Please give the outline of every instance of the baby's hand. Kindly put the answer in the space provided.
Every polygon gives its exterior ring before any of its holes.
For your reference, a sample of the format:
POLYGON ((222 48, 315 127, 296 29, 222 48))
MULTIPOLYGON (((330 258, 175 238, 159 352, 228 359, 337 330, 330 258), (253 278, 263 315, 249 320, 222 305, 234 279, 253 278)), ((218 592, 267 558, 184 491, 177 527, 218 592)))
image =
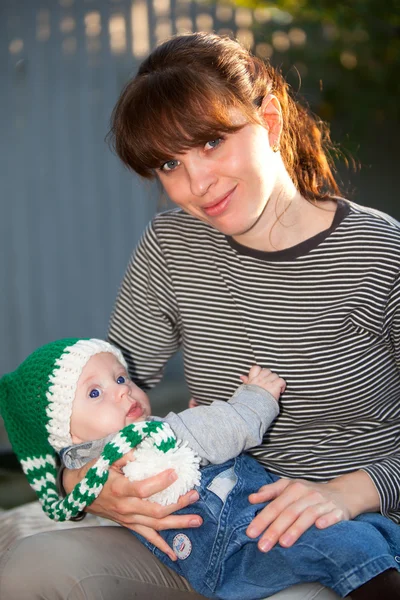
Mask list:
POLYGON ((286 382, 275 373, 268 369, 262 368, 255 364, 250 370, 248 375, 239 376, 243 383, 258 385, 267 391, 278 401, 281 395, 284 391, 286 387, 286 382))

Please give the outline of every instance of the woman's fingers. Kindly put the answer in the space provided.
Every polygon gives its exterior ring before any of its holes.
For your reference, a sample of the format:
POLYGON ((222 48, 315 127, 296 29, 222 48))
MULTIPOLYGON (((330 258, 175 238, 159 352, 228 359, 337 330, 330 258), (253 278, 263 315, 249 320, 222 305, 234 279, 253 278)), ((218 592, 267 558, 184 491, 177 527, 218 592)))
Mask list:
POLYGON ((144 525, 157 531, 161 531, 169 529, 177 529, 196 528, 202 525, 203 521, 201 517, 195 514, 189 515, 174 515, 174 514, 159 519, 140 515, 134 516, 132 524, 144 525))
POLYGON ((119 511, 98 512, 94 513, 111 519, 119 524, 129 528, 138 525, 142 525, 157 531, 169 529, 182 529, 198 527, 202 525, 203 521, 201 517, 195 514, 188 514, 180 515, 168 514, 171 510, 175 511, 183 507, 184 501, 165 507, 158 504, 143 500, 137 499, 126 508, 126 513, 119 511))
MULTIPOLYGON (((123 475, 115 470, 110 470, 108 480, 99 496, 89 507, 88 511, 98 515, 104 516, 124 525, 137 523, 148 525, 148 521, 144 522, 143 519, 149 517, 156 520, 160 520, 174 512, 191 504, 198 500, 198 494, 195 489, 180 497, 176 503, 168 506, 163 506, 145 499, 169 486, 176 478, 176 473, 172 470, 165 471, 153 477, 140 481, 131 482, 123 475)), ((191 525, 184 525, 189 515, 181 515, 183 528, 191 525)), ((150 526, 155 527, 150 522, 150 526)))
POLYGON ((268 505, 258 513, 256 517, 252 521, 247 529, 246 533, 250 538, 255 538, 264 533, 267 527, 276 520, 287 504, 284 498, 282 501, 282 494, 286 488, 290 484, 290 480, 280 479, 273 483, 265 486, 264 486, 256 493, 250 495, 249 498, 250 503, 262 503, 270 501, 268 505))
POLYGON ((264 551, 268 551, 278 542, 285 547, 291 547, 303 533, 315 523, 316 519, 328 510, 332 510, 333 507, 331 503, 320 504, 316 497, 314 501, 307 497, 299 500, 291 504, 276 518, 261 537, 258 543, 259 548, 264 551), (310 501, 315 503, 310 505, 310 501))
MULTIPOLYGON (((197 501, 199 496, 195 490, 180 497, 176 503, 166 506, 138 498, 128 497, 121 498, 120 502, 116 502, 115 507, 111 510, 120 515, 121 519, 124 523, 137 523, 148 524, 155 528, 154 522, 164 519, 173 513, 197 501), (152 521, 151 524, 148 520, 149 517, 152 521)), ((185 523, 189 515, 179 515, 180 522, 185 523)))
POLYGON ((324 529, 341 521, 347 519, 342 509, 335 507, 333 509, 322 516, 315 521, 315 526, 320 529, 324 529))
MULTIPOLYGON (((196 527, 202 525, 202 519, 196 515, 175 515, 170 519, 170 515, 178 510, 184 508, 197 501, 199 497, 197 491, 193 490, 180 497, 176 503, 166 506, 137 497, 124 495, 120 497, 113 497, 112 501, 104 502, 103 492, 89 508, 89 512, 105 516, 125 526, 136 524, 142 524, 158 530, 170 528, 179 528, 196 527)), ((132 485, 144 483, 142 482, 128 482, 132 485)))
POLYGON ((135 449, 132 449, 127 453, 117 460, 111 465, 111 468, 118 471, 122 472, 122 469, 126 464, 135 460, 135 449))
POLYGON ((113 479, 111 483, 111 489, 113 494, 118 497, 123 496, 142 498, 146 498, 169 487, 177 478, 176 472, 172 469, 169 469, 158 474, 140 481, 130 481, 127 477, 123 476, 113 479))
MULTIPOLYGON (((262 534, 268 526, 267 531, 271 538, 278 539, 277 533, 279 529, 277 525, 282 524, 282 513, 299 498, 299 492, 293 486, 293 480, 284 480, 280 479, 272 484, 265 486, 258 493, 250 497, 250 501, 253 503, 253 496, 261 496, 263 502, 268 500, 272 500, 253 520, 249 526, 246 534, 250 537, 256 537, 262 534)), ((295 517, 293 512, 284 514, 285 523, 291 519, 289 525, 292 523, 295 517)))
MULTIPOLYGON (((336 507, 331 501, 323 503, 317 503, 306 508, 293 523, 293 524, 286 529, 286 525, 283 521, 282 526, 283 534, 279 536, 279 543, 285 547, 289 547, 293 545, 307 529, 318 522, 319 518, 321 518, 327 523, 325 527, 332 525, 344 519, 344 512, 336 507)), ((280 524, 277 524, 279 532, 280 524)))
POLYGON ((253 504, 266 502, 278 497, 286 488, 290 484, 292 480, 283 478, 280 478, 275 482, 261 487, 259 491, 254 493, 249 496, 249 501, 253 504))
POLYGON ((157 532, 150 528, 142 525, 135 525, 130 527, 130 529, 136 532, 144 537, 147 541, 151 543, 155 546, 161 551, 165 553, 172 561, 176 561, 177 559, 176 555, 167 543, 157 532))
POLYGON ((247 530, 247 535, 252 538, 261 536, 257 546, 263 551, 268 551, 278 542, 283 546, 288 547, 294 544, 306 530, 314 524, 320 528, 324 528, 350 517, 345 509, 341 495, 331 492, 327 484, 319 484, 303 480, 279 480, 271 484, 263 487, 256 494, 252 494, 249 498, 252 503, 271 501, 253 520, 247 530))
MULTIPOLYGON (((199 497, 198 492, 193 490, 180 497, 176 503, 166 506, 151 502, 147 498, 169 487, 177 478, 175 471, 171 469, 144 480, 131 482, 119 470, 129 460, 134 459, 134 454, 128 453, 110 469, 108 479, 97 499, 87 508, 88 512, 107 518, 119 524, 132 529, 138 532, 142 531, 147 533, 143 536, 175 560, 168 546, 156 532, 161 530, 173 528, 180 529, 198 527, 202 525, 202 518, 195 514, 175 515, 171 514, 197 501, 199 497)), ((81 471, 71 472, 73 477, 68 480, 68 485, 73 487, 78 476, 82 476, 81 471)))

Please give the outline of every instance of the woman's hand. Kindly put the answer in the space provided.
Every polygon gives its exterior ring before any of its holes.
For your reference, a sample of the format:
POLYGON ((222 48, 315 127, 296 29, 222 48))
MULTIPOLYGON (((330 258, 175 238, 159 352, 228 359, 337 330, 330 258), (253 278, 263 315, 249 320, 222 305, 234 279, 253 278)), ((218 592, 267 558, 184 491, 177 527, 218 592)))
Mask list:
POLYGON ((251 522, 246 532, 249 537, 254 538, 262 535, 257 545, 261 551, 268 552, 278 541, 282 547, 291 547, 307 529, 313 525, 321 529, 328 527, 340 521, 352 519, 362 512, 379 511, 379 497, 376 489, 368 474, 363 471, 359 471, 341 476, 327 483, 317 483, 299 479, 281 479, 271 484, 264 486, 256 493, 249 496, 249 502, 256 503, 270 502, 251 522))
MULTIPOLYGON (((193 503, 198 500, 198 494, 195 489, 180 497, 176 504, 165 506, 145 500, 149 496, 166 488, 177 479, 176 472, 170 469, 150 478, 135 482, 130 482, 119 470, 134 457, 133 451, 131 451, 114 464, 110 470, 108 479, 98 498, 87 508, 87 512, 109 519, 140 534, 162 551, 166 553, 172 560, 176 560, 176 556, 172 550, 156 531, 174 528, 181 529, 200 526, 203 520, 197 515, 172 515, 172 513, 193 503)), ((87 471, 97 460, 94 460, 77 470, 65 470, 63 480, 64 487, 68 493, 85 475, 87 471)))

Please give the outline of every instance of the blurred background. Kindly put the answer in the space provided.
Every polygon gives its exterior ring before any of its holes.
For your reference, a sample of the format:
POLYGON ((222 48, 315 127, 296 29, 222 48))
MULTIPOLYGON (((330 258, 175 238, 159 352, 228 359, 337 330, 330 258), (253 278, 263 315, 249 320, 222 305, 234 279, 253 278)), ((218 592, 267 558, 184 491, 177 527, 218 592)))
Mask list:
MULTIPOLYGON (((0 247, 0 375, 15 368, 34 348, 54 339, 67 336, 104 337, 112 305, 130 255, 145 226, 156 211, 165 209, 159 190, 123 169, 105 143, 111 111, 125 82, 134 74, 142 58, 158 43, 176 33, 195 31, 214 31, 235 36, 258 55, 280 67, 295 92, 317 115, 331 123, 332 138, 342 150, 337 165, 345 196, 359 203, 374 207, 400 218, 398 183, 399 135, 400 2, 396 0, 356 0, 338 3, 326 0, 242 0, 238 2, 196 0, 0 0, 0 184, 1 188, 0 247)), ((154 412, 160 414, 186 405, 188 397, 178 356, 171 364, 165 382, 152 393, 154 412)), ((9 478, 13 462, 4 430, 0 425, 0 508, 22 502, 27 492, 23 484, 9 478), (1 491, 13 488, 12 498, 1 491)))

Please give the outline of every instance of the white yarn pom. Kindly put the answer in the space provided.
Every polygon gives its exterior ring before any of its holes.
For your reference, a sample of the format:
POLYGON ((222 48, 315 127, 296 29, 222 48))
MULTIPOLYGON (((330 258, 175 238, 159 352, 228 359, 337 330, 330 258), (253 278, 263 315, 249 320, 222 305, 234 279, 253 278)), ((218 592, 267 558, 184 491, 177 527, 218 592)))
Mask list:
POLYGON ((167 488, 149 497, 148 500, 159 503, 165 506, 177 502, 178 498, 200 483, 201 476, 199 464, 201 459, 187 444, 178 441, 176 447, 164 452, 157 449, 154 445, 154 441, 148 437, 137 447, 134 453, 135 460, 126 464, 123 468, 124 475, 131 481, 139 481, 157 474, 167 469, 173 468, 179 478, 167 488))

